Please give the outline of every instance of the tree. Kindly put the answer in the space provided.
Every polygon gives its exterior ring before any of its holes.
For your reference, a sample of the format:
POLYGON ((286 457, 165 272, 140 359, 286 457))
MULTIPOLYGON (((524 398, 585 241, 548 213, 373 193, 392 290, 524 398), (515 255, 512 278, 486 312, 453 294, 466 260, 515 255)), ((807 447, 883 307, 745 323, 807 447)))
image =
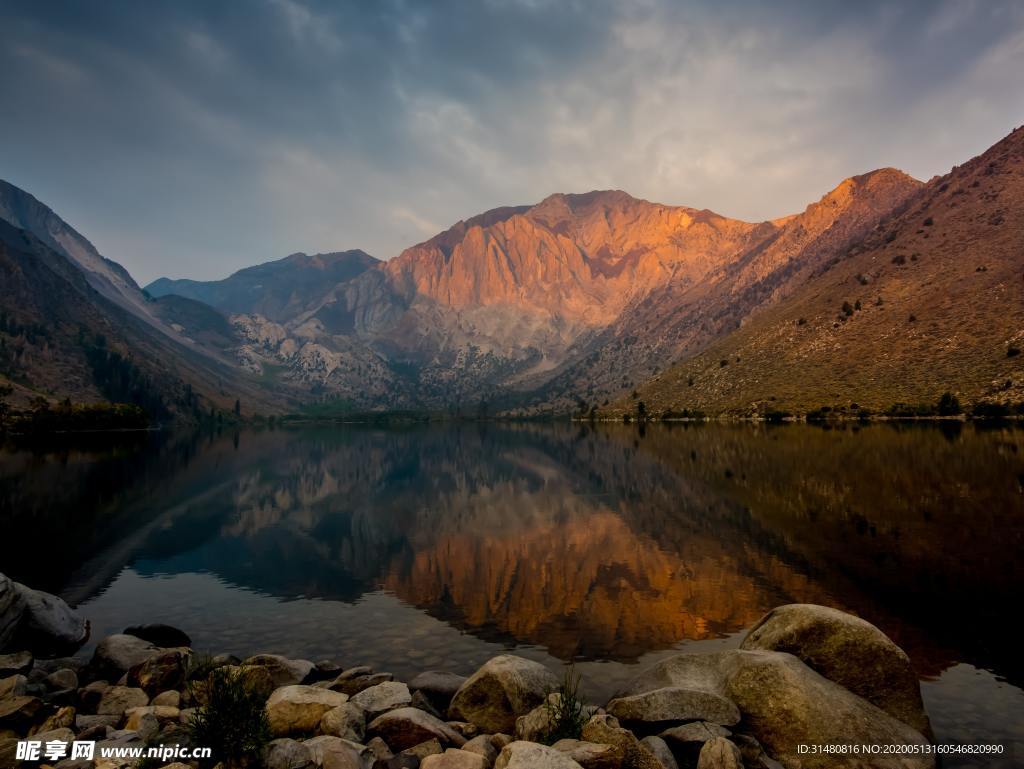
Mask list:
POLYGON ((237 398, 234 407, 234 412, 237 418, 238 416, 239 418, 241 411, 240 400, 238 399, 237 398))
POLYGON ((937 406, 937 411, 940 416, 953 416, 962 413, 961 405, 957 397, 947 391, 939 398, 937 406))
POLYGON ((639 401, 637 405, 637 415, 638 421, 644 421, 646 418, 646 406, 644 401, 639 401))

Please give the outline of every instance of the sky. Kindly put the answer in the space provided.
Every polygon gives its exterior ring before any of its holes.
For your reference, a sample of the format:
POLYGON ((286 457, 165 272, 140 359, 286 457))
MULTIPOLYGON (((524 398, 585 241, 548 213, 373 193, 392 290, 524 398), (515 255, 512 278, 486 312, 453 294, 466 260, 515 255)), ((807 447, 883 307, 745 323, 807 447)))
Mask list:
POLYGON ((753 222, 797 212, 851 175, 891 165, 925 180, 985 150, 1024 120, 1024 4, 1017 0, 686 2, 651 0, 366 0, 360 3, 295 0, 100 2, 0 1, 0 177, 33 193, 144 284, 160 276, 211 279, 292 253, 362 249, 384 260, 469 216, 494 207, 538 202, 551 193, 619 188, 644 199, 711 210, 753 222))

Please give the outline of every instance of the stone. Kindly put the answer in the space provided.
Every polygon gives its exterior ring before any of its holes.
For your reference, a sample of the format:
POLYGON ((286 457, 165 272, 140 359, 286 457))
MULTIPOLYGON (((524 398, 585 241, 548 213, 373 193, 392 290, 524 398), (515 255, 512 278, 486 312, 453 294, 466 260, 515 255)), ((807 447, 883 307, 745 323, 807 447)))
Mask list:
POLYGON ((716 737, 731 737, 732 733, 727 729, 717 724, 705 722, 693 722, 668 728, 662 731, 659 736, 670 743, 682 760, 691 765, 696 765, 701 750, 706 742, 716 737))
MULTIPOLYGON (((417 691, 412 694, 409 704, 414 707, 421 709, 439 718, 443 718, 443 712, 437 708, 433 704, 422 691, 417 691)), ((452 722, 455 723, 469 723, 467 722, 452 722)), ((475 725, 470 725, 475 730, 475 725)))
POLYGON ((123 686, 113 686, 103 692, 96 710, 97 715, 119 715, 133 708, 145 706, 149 704, 149 697, 142 689, 123 686))
POLYGON ((318 728, 320 734, 340 737, 355 742, 362 742, 365 734, 366 714, 361 708, 349 701, 327 711, 321 718, 318 728))
POLYGON ((160 693, 153 697, 151 704, 155 706, 160 706, 180 708, 181 704, 181 693, 175 690, 167 690, 160 693))
POLYGON ((0 655, 0 677, 7 677, 17 674, 26 674, 32 669, 33 665, 34 659, 31 653, 27 651, 14 652, 16 653, 0 655))
POLYGON ((57 596, 42 591, 34 590, 15 581, 14 587, 21 595, 24 602, 24 611, 17 629, 17 637, 23 640, 28 647, 51 656, 74 652, 88 639, 90 628, 89 623, 57 596))
POLYGON ((552 748, 565 754, 585 769, 619 769, 623 760, 622 752, 612 746, 574 739, 563 739, 553 743, 552 748))
POLYGON ((512 732, 515 728, 516 718, 525 715, 543 702, 546 695, 558 687, 559 681, 553 673, 539 663, 513 655, 501 655, 491 659, 464 682, 452 699, 450 713, 453 717, 474 723, 484 732, 512 732))
POLYGON ((479 735, 468 740, 463 746, 462 750, 479 754, 484 757, 488 766, 492 765, 498 754, 498 750, 494 745, 490 735, 479 735))
POLYGON ((379 736, 394 750, 403 750, 430 739, 437 739, 443 744, 450 744, 456 747, 461 747, 466 743, 464 738, 444 722, 423 711, 410 707, 388 711, 374 720, 368 725, 367 732, 373 736, 379 736))
POLYGON ((78 695, 80 708, 83 712, 94 713, 98 707, 103 694, 111 688, 110 684, 105 681, 93 681, 78 691, 78 695))
POLYGON ((313 757, 304 743, 288 738, 279 738, 270 742, 264 751, 263 762, 266 769, 302 769, 313 766, 313 757))
POLYGON ((344 666, 337 661, 336 660, 321 660, 315 663, 312 675, 317 681, 326 680, 333 680, 344 671, 344 666))
POLYGON ((172 626, 159 623, 132 626, 127 628, 123 632, 123 634, 137 637, 150 643, 155 646, 163 648, 192 647, 192 641, 186 633, 172 626))
POLYGON ((349 699, 346 695, 328 690, 307 685, 288 685, 276 689, 267 700, 266 709, 271 732, 275 736, 280 737, 299 734, 311 734, 318 728, 325 713, 334 708, 346 703, 349 699))
POLYGON ((925 735, 931 736, 931 726, 923 705, 918 679, 907 654, 874 625, 860 618, 828 607, 810 604, 790 604, 774 609, 766 615, 747 633, 740 648, 750 650, 758 649, 791 653, 821 675, 854 693, 925 735))
POLYGON ((24 696, 27 692, 28 679, 23 675, 17 674, 0 679, 0 699, 8 697, 19 696, 24 696))
POLYGON ((180 651, 176 650, 168 650, 155 653, 142 662, 130 668, 128 672, 128 684, 142 689, 152 696, 164 691, 177 689, 185 684, 187 676, 188 656, 180 651))
POLYGON ((15 588, 15 583, 6 576, 0 572, 0 649, 6 648, 13 638, 20 624, 25 611, 25 602, 19 591, 15 588))
POLYGON ((658 760, 665 769, 679 769, 678 762, 666 742, 660 737, 651 735, 645 737, 640 740, 641 744, 658 760))
POLYGON ((495 762, 494 769, 583 769, 580 765, 566 754, 553 748, 535 743, 522 741, 514 741, 504 747, 495 762))
POLYGON ((767 755, 758 741, 749 735, 735 734, 728 738, 739 748, 745 769, 783 769, 782 765, 767 755))
POLYGON ((670 721, 706 721, 732 727, 740 721, 740 712, 734 703, 716 693, 683 687, 669 686, 634 695, 613 699, 607 704, 607 711, 621 722, 653 724, 670 721))
POLYGON ((504 733, 498 733, 491 735, 492 743, 498 751, 513 741, 512 736, 504 733))
POLYGON ((48 687, 53 690, 74 689, 79 689, 79 683, 78 677, 75 671, 67 668, 62 668, 47 675, 45 680, 48 687))
POLYGON ((412 692, 420 692, 441 712, 447 711, 451 701, 457 691, 466 682, 466 677, 449 672, 441 671, 427 671, 417 675, 407 684, 412 692))
POLYGON ((172 721, 178 721, 180 718, 180 709, 173 707, 148 705, 140 707, 131 708, 125 712, 126 719, 124 729, 139 731, 139 724, 142 718, 148 715, 152 715, 161 724, 172 721))
POLYGON ((715 737, 704 744, 700 752, 696 769, 744 769, 741 753, 735 744, 725 737, 715 737))
POLYGON ((63 706, 51 715, 36 728, 33 731, 37 733, 52 731, 56 729, 69 729, 74 727, 76 723, 76 712, 74 707, 70 706, 63 706))
POLYGON ((371 765, 373 758, 371 753, 365 746, 333 736, 319 736, 307 740, 303 743, 309 752, 312 759, 312 764, 319 769, 365 769, 371 765))
POLYGON ((443 754, 427 756, 421 762, 420 769, 489 769, 490 765, 482 755, 455 748, 449 748, 443 754))
POLYGON ((385 760, 391 758, 393 754, 388 745, 380 737, 375 737, 365 743, 371 752, 376 760, 385 760))
POLYGON ((290 659, 279 655, 267 654, 261 654, 250 657, 243 661, 242 666, 262 667, 270 673, 275 688, 303 683, 313 670, 313 663, 305 660, 290 659))
POLYGON ((621 766, 625 769, 662 769, 659 761, 638 739, 630 730, 623 728, 613 716, 606 714, 596 714, 584 725, 581 735, 583 740, 614 747, 621 756, 621 766))
POLYGON ((432 738, 400 751, 400 757, 413 757, 421 761, 428 756, 439 755, 444 752, 444 748, 441 743, 437 738, 432 738))
POLYGON ((389 673, 369 673, 352 676, 347 675, 351 671, 347 671, 328 684, 329 689, 353 696, 367 689, 380 684, 393 681, 393 675, 389 673))
POLYGON ((121 718, 120 714, 116 715, 89 715, 80 713, 76 713, 74 726, 78 731, 82 731, 93 728, 97 726, 114 727, 120 722, 121 718))
MULTIPOLYGON (((787 766, 799 765, 803 769, 828 769, 836 764, 832 755, 803 755, 798 752, 799 745, 818 744, 873 744, 911 747, 911 751, 927 749, 928 742, 921 733, 844 688, 818 674, 792 655, 768 651, 734 651, 727 659, 727 694, 742 710, 744 731, 757 739, 769 755, 787 766)), ((910 753, 900 756, 902 769, 930 769, 935 766, 933 756, 910 753)), ((866 755, 847 766, 890 768, 893 764, 887 755, 866 755)))
POLYGON ((0 731, 7 729, 12 730, 19 734, 27 733, 30 726, 39 718, 44 706, 43 701, 37 697, 25 695, 10 697, 0 701, 0 731))
POLYGON ((260 696, 269 697, 278 686, 275 682, 275 678, 272 670, 265 666, 243 664, 239 666, 224 666, 224 669, 229 671, 231 675, 240 677, 243 687, 248 691, 254 692, 260 696))
POLYGON ((411 694, 406 684, 394 681, 381 683, 363 690, 350 698, 352 702, 366 712, 367 718, 372 719, 385 712, 401 707, 405 707, 411 704, 411 694))
POLYGON ((115 634, 102 639, 97 645, 90 664, 96 678, 116 681, 134 667, 141 664, 162 650, 150 643, 133 635, 115 634))
POLYGON ((45 744, 46 742, 51 741, 71 742, 75 739, 75 735, 72 729, 65 727, 60 727, 46 731, 40 731, 32 735, 32 740, 37 740, 45 744))
POLYGON ((516 740, 535 742, 546 742, 545 738, 551 730, 554 724, 552 708, 560 701, 560 694, 552 693, 547 696, 547 701, 539 705, 525 715, 516 718, 514 734, 516 740))

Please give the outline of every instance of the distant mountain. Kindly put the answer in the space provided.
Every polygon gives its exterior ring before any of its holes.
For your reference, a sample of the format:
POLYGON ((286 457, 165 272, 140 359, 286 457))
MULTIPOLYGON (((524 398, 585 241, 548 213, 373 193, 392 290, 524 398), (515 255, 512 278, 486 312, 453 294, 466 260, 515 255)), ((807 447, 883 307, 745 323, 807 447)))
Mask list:
POLYGON ((328 292, 337 284, 351 279, 378 264, 378 260, 360 250, 311 255, 296 253, 279 260, 239 270, 223 280, 202 282, 184 279, 178 280, 160 278, 146 287, 146 292, 155 297, 172 294, 200 301, 228 314, 258 314, 272 321, 284 320, 294 316, 328 292))
POLYGON ((158 420, 177 418, 192 419, 214 407, 228 409, 240 398, 249 410, 267 411, 283 396, 269 393, 236 365, 234 354, 233 328, 220 313, 206 306, 183 307, 184 300, 169 303, 149 301, 121 265, 101 257, 87 240, 31 195, 0 181, 0 380, 12 384, 14 404, 25 405, 31 399, 128 402, 143 406, 158 420))
POLYGON ((639 399, 650 412, 687 408, 743 414, 772 411, 807 411, 821 407, 884 410, 896 403, 933 403, 948 390, 966 404, 977 402, 1020 403, 1024 395, 1024 292, 1021 287, 1024 259, 1024 128, 1019 128, 983 154, 928 183, 862 239, 823 262, 811 266, 788 297, 698 354, 661 374, 616 407, 632 411, 639 399))

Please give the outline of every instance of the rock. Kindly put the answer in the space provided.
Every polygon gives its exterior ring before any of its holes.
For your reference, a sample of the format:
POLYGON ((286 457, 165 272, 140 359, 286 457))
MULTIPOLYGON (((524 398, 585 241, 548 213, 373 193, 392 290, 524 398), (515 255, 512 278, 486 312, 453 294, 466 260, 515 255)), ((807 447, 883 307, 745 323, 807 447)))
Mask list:
POLYGON ((525 715, 542 703, 548 692, 558 688, 559 682, 555 675, 541 664, 513 655, 501 655, 491 659, 465 681, 453 697, 450 708, 451 715, 473 723, 487 733, 514 731, 516 718, 525 715))
POLYGON ((39 731, 32 736, 32 740, 38 740, 44 744, 49 741, 72 742, 75 738, 75 734, 69 727, 59 727, 54 729, 46 731, 39 731))
POLYGON ((306 685, 288 685, 275 690, 268 699, 266 707, 271 732, 275 737, 313 733, 318 727, 324 715, 332 709, 344 704, 349 700, 346 695, 328 690, 306 685))
POLYGON ((126 719, 124 729, 140 731, 139 725, 145 716, 150 715, 154 717, 161 724, 173 721, 178 721, 180 717, 180 709, 172 707, 151 705, 132 708, 125 712, 126 719))
MULTIPOLYGON (((409 704, 414 707, 418 708, 427 712, 436 717, 443 719, 444 715, 442 711, 437 708, 433 704, 422 691, 417 691, 412 694, 409 704)), ((467 722, 452 722, 455 723, 469 723, 467 722)), ((474 730, 476 730, 475 726, 471 725, 474 730)))
POLYGON ((327 688, 353 696, 367 689, 380 684, 393 681, 393 675, 389 673, 368 673, 359 675, 349 676, 351 671, 347 671, 328 684, 327 688))
POLYGON ((546 742, 545 738, 551 731, 554 725, 553 710, 560 702, 560 695, 553 692, 547 696, 547 700, 526 714, 516 719, 514 732, 516 740, 535 742, 546 742))
POLYGON ((75 721, 74 728, 80 732, 97 727, 116 727, 120 720, 120 715, 88 715, 77 713, 75 717, 75 721))
POLYGON ((279 655, 261 654, 248 658, 242 663, 243 667, 248 666, 264 668, 269 672, 275 688, 303 683, 313 670, 313 663, 306 660, 290 659, 279 655))
POLYGON ((504 733, 498 733, 491 735, 491 742, 500 753, 500 750, 513 741, 512 736, 504 733))
POLYGON ((441 712, 446 712, 454 695, 465 682, 467 678, 450 672, 438 671, 429 671, 418 674, 409 682, 409 689, 413 692, 420 692, 441 712))
POLYGON ((53 690, 74 689, 78 689, 79 685, 78 677, 75 671, 67 668, 63 668, 47 675, 45 680, 48 687, 53 690))
POLYGON ((303 743, 309 752, 314 766, 320 769, 365 769, 371 765, 373 758, 371 753, 365 746, 333 736, 319 736, 307 740, 303 743))
POLYGON ((80 708, 83 712, 95 713, 99 705, 103 694, 112 687, 105 681, 94 681, 79 690, 78 693, 80 708))
POLYGON ((0 677, 6 677, 17 674, 26 674, 32 669, 34 660, 32 655, 28 650, 15 653, 0 655, 0 677))
POLYGON ((380 737, 375 737, 365 743, 374 756, 376 760, 385 760, 392 757, 393 754, 389 747, 380 737))
POLYGON ((41 591, 34 590, 15 581, 14 587, 20 593, 24 603, 24 610, 17 628, 16 636, 29 648, 54 656, 58 654, 70 653, 78 649, 89 637, 89 623, 57 596, 41 591))
POLYGON ((854 693, 925 735, 931 735, 931 727, 923 705, 918 679, 908 656, 879 629, 865 620, 828 607, 809 604, 791 604, 774 609, 766 615, 747 633, 740 648, 751 650, 760 649, 791 653, 821 675, 854 693))
POLYGON ((56 729, 69 729, 74 727, 76 722, 76 712, 74 707, 70 706, 66 706, 60 708, 35 729, 33 731, 37 733, 52 731, 56 729))
POLYGON ((184 685, 187 676, 188 656, 178 650, 169 650, 156 653, 144 661, 130 668, 128 672, 128 684, 142 689, 152 696, 164 691, 177 689, 184 685))
POLYGON ((0 699, 16 696, 24 696, 27 692, 28 679, 24 675, 19 674, 9 676, 0 680, 0 699))
POLYGON ((403 750, 430 739, 438 739, 441 743, 461 747, 465 744, 465 739, 448 725, 425 712, 411 707, 389 711, 373 720, 368 727, 368 734, 381 737, 393 750, 403 750))
POLYGON ((318 681, 329 680, 333 680, 344 671, 344 666, 334 660, 320 660, 314 664, 314 669, 311 676, 318 681))
POLYGON ((477 736, 480 732, 479 728, 473 723, 462 721, 450 720, 445 722, 453 729, 466 739, 468 740, 477 736))
POLYGON ((155 706, 160 706, 180 708, 181 704, 181 696, 180 692, 173 690, 169 690, 158 693, 152 700, 151 704, 155 706))
POLYGON ((366 715, 361 708, 349 701, 327 711, 322 717, 319 724, 318 732, 323 735, 335 736, 355 742, 362 742, 365 733, 366 715))
POLYGON ((739 748, 745 769, 783 769, 782 765, 767 755, 757 740, 749 735, 736 734, 728 738, 739 748))
POLYGON ((704 744, 700 752, 696 769, 744 769, 741 754, 737 746, 725 737, 715 737, 704 744))
POLYGON ((366 712, 367 718, 372 719, 385 712, 401 707, 405 707, 411 705, 411 694, 406 684, 397 682, 384 682, 363 690, 350 698, 352 702, 366 712))
POLYGON ((492 765, 498 754, 498 749, 494 746, 490 735, 479 735, 467 741, 463 746, 462 750, 475 753, 484 757, 488 766, 492 765))
POLYGON ((504 747, 495 762, 494 769, 583 769, 580 765, 566 754, 550 747, 530 742, 514 741, 504 747))
POLYGON ((661 764, 666 769, 679 769, 676 759, 665 740, 657 736, 648 736, 641 739, 641 743, 661 764))
POLYGON ((0 701, 0 731, 9 729, 19 734, 27 733, 30 726, 39 718, 44 706, 42 700, 37 697, 24 695, 10 697, 0 701))
POLYGON ((0 650, 5 649, 14 637, 25 611, 25 602, 19 591, 15 588, 15 583, 0 572, 0 650))
POLYGON ((96 677, 112 681, 117 680, 135 666, 141 664, 162 650, 150 643, 133 635, 115 634, 105 638, 98 643, 89 666, 96 677))
POLYGON ((311 753, 302 742, 287 738, 280 738, 272 741, 268 744, 264 752, 264 762, 265 769, 302 769, 313 766, 313 759, 311 753))
MULTIPOLYGON (((735 651, 726 657, 727 693, 742 711, 744 731, 755 737, 771 756, 787 766, 799 766, 803 769, 827 769, 836 765, 833 755, 803 755, 798 752, 799 745, 871 744, 927 748, 927 739, 913 728, 815 672, 791 654, 766 651, 735 651)), ((901 769, 929 769, 935 765, 932 755, 901 755, 901 769)), ((892 762, 887 755, 872 756, 868 755, 843 765, 853 767, 892 767, 892 762)))
POLYGON ((732 733, 727 729, 717 724, 705 722, 694 722, 676 726, 666 729, 660 733, 660 737, 671 744, 681 759, 691 765, 696 765, 701 750, 706 742, 716 737, 731 737, 732 733))
POLYGON ((670 721, 686 721, 701 720, 732 727, 740 721, 740 714, 736 705, 719 694, 681 687, 663 687, 643 693, 614 699, 608 703, 607 710, 621 722, 631 723, 642 722, 648 724, 670 721))
POLYGON ((243 664, 239 666, 223 666, 231 675, 240 677, 243 686, 246 690, 268 698, 279 685, 275 685, 273 672, 268 667, 248 665, 243 664))
POLYGON ((420 761, 429 756, 443 754, 444 748, 438 739, 433 738, 401 751, 400 757, 410 758, 415 758, 420 761))
POLYGON ((103 692, 96 710, 97 715, 119 715, 133 708, 146 706, 149 702, 149 697, 142 689, 123 686, 113 686, 103 692))
POLYGON ((443 754, 429 756, 423 759, 420 765, 420 769, 489 769, 490 765, 483 756, 476 753, 454 748, 449 748, 443 754))
POLYGON ((165 624, 154 623, 133 626, 126 628, 123 634, 137 637, 150 643, 155 646, 163 648, 192 647, 192 642, 189 636, 179 629, 165 624))
POLYGON ((613 746, 572 739, 562 739, 553 744, 552 748, 565 754, 585 769, 619 769, 622 763, 622 753, 613 746))
POLYGON ((616 749, 621 757, 621 766, 625 769, 662 769, 659 761, 637 738, 630 730, 624 729, 614 717, 606 714, 593 715, 581 730, 583 740, 600 744, 609 745, 616 749))

